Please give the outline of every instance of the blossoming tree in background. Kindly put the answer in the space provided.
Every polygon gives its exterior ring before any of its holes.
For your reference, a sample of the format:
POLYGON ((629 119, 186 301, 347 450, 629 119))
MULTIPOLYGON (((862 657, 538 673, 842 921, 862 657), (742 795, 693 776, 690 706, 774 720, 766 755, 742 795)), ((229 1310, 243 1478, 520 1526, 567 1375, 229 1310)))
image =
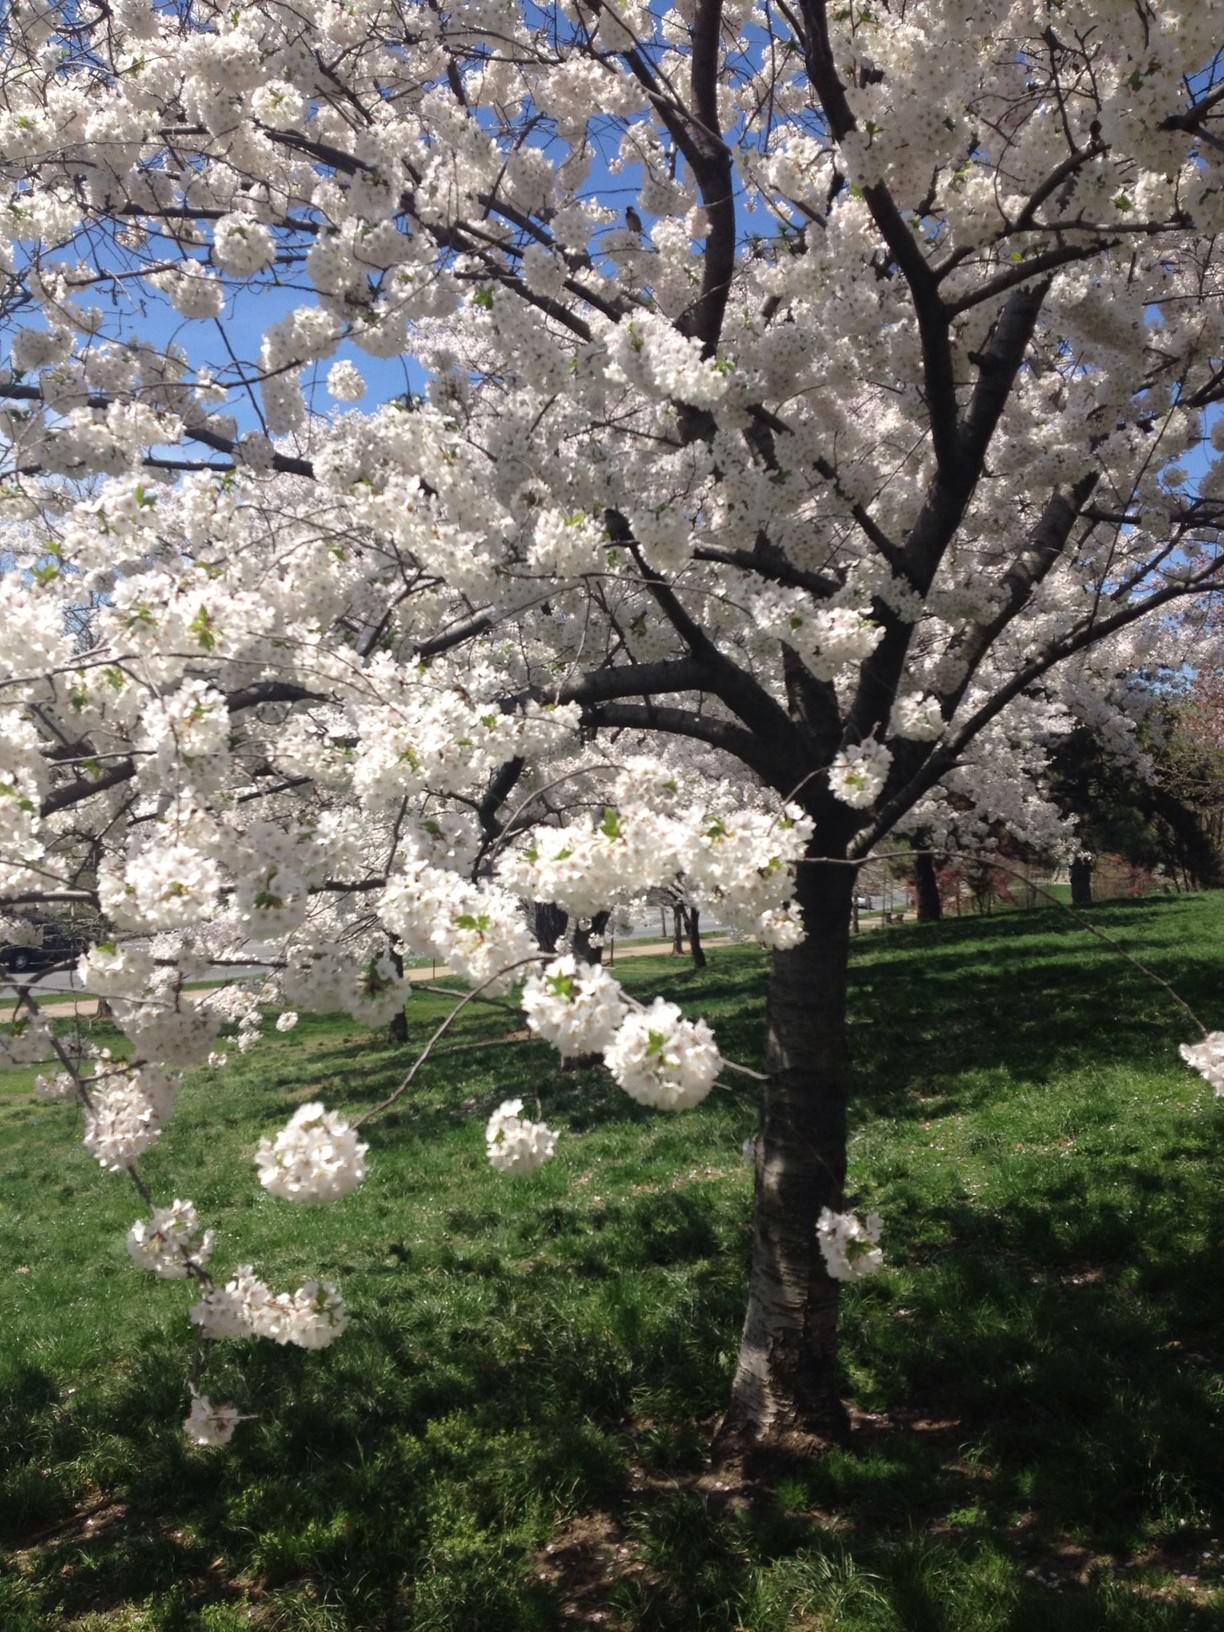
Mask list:
MULTIPOLYGON (((664 1002, 642 1008, 583 961, 543 964, 523 902, 554 903, 579 920, 684 877, 725 923, 772 949, 749 1303, 725 1432, 730 1443, 824 1436, 843 1424, 834 1369, 838 1283, 878 1264, 880 1223, 845 1218, 846 958, 855 866, 899 828, 942 842, 969 817, 1048 842, 1060 819, 1039 791, 1047 747, 1077 724, 1126 733, 1129 673, 1160 662, 1169 620, 1222 577, 1223 440, 1210 421, 1224 394, 1224 88, 1214 53, 1224 30, 1220 0, 871 0, 688 0, 672 9, 626 0, 539 5, 168 0, 15 0, 7 15, 0 108, 0 300, 10 352, 0 383, 6 569, 0 577, 0 901, 9 908, 85 895, 112 926, 82 967, 132 1043, 132 1061, 74 1060, 25 1003, 11 1051, 59 1050, 59 1086, 86 1102, 87 1143, 104 1166, 131 1169, 170 1111, 177 1072, 209 1057, 225 1012, 184 1002, 185 978, 258 942, 274 971, 267 998, 384 1024, 406 995, 390 954, 437 958, 486 996, 518 984, 533 1027, 566 1054, 600 1052, 627 1093, 668 1110, 697 1103, 723 1069, 710 1029, 664 1002), (702 786, 719 769, 743 797, 717 801, 702 786)), ((195 1209, 142 1194, 153 1209, 131 1238, 136 1260, 201 1282, 193 1318, 206 1339, 255 1333, 318 1347, 343 1327, 343 1303, 327 1283, 275 1295, 245 1265, 219 1287, 195 1209)), ((355 1129, 311 1105, 258 1153, 262 1180, 278 1196, 321 1201, 358 1183, 368 1154, 355 1129)), ((551 1154, 553 1135, 510 1100, 488 1126, 491 1160, 519 1173, 551 1154)), ((238 1415, 197 1394, 188 1429, 203 1444, 228 1439, 238 1415)), ((228 1017, 254 1037, 259 991, 228 995, 228 1017)))

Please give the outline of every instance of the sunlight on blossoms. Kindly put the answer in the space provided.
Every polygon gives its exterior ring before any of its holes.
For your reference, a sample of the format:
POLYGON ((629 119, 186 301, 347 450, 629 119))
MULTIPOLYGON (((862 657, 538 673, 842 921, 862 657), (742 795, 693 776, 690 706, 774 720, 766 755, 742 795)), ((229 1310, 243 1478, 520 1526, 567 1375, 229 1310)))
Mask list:
POLYGON ((712 1031, 704 1020, 687 1021, 678 1006, 657 997, 648 1008, 628 1014, 605 1053, 605 1061, 614 1079, 634 1099, 643 1105, 671 1111, 689 1109, 701 1103, 711 1090, 723 1064, 712 1031))
POLYGON ((865 809, 872 806, 882 791, 887 778, 892 756, 884 745, 870 739, 862 744, 839 751, 828 773, 829 787, 836 798, 852 808, 865 809))
POLYGON ((619 984, 601 964, 580 963, 571 954, 553 960, 544 971, 530 976, 523 989, 521 1003, 530 1029, 557 1048, 563 1059, 601 1052, 610 1045, 627 1009, 619 984))
POLYGON ((358 1187, 365 1180, 368 1145, 358 1140, 348 1121, 335 1113, 327 1112, 319 1101, 301 1105, 285 1127, 271 1140, 261 1139, 255 1158, 261 1184, 270 1194, 300 1203, 313 1204, 337 1200, 358 1187))
POLYGON ((266 1284, 254 1274, 252 1265, 240 1266, 224 1287, 208 1284, 200 1300, 189 1309, 189 1317, 203 1338, 215 1341, 262 1337, 280 1344, 312 1349, 326 1348, 342 1334, 348 1323, 347 1311, 338 1287, 326 1280, 308 1280, 294 1293, 273 1294, 266 1284))

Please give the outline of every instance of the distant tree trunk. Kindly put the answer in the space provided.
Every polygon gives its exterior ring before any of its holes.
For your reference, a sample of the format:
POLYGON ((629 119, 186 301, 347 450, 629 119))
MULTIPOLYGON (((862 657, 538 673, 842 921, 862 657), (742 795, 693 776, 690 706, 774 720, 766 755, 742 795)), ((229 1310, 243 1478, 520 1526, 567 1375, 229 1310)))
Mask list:
POLYGON ((684 948, 683 941, 683 910, 681 906, 675 905, 672 910, 673 914, 673 934, 671 951, 673 955, 683 955, 684 948))
POLYGON ((610 912, 605 910, 594 915, 585 929, 580 922, 576 923, 572 937, 573 955, 579 961, 597 965, 602 964, 603 958, 603 939, 611 916, 610 912))
POLYGON ((551 903, 535 902, 534 907, 534 929, 537 942, 545 953, 554 953, 558 943, 564 934, 568 924, 568 915, 565 910, 551 903))
POLYGON ((697 907, 691 906, 687 909, 686 918, 690 951, 694 967, 700 970, 707 966, 707 957, 701 940, 700 927, 700 912, 697 907))
POLYGON ((847 967, 855 869, 812 861, 799 869, 796 892, 808 934, 801 946, 772 953, 767 1002, 767 1068, 761 1133, 756 1145, 754 1218, 748 1305, 730 1403, 719 1432, 720 1454, 732 1457, 757 1447, 802 1450, 845 1437, 849 1422, 839 1396, 836 1353, 839 1283, 827 1276, 815 1228, 822 1208, 843 1210, 849 1075, 846 1017, 847 967))
MULTIPOLYGON (((408 1023, 405 1009, 402 1005, 391 1019, 388 1028, 388 1040, 394 1046, 402 1046, 408 1042, 408 1023)), ((404 971, 403 956, 393 948, 389 951, 390 960, 397 976, 402 979, 404 971)))
POLYGON ((938 885, 936 865, 933 857, 925 848, 914 856, 914 873, 917 921, 922 922, 939 921, 942 917, 942 902, 938 885))
POLYGON ((1081 907, 1090 906, 1093 900, 1092 891, 1092 880, 1093 864, 1091 860, 1080 857, 1072 861, 1070 868, 1071 901, 1074 906, 1081 907))

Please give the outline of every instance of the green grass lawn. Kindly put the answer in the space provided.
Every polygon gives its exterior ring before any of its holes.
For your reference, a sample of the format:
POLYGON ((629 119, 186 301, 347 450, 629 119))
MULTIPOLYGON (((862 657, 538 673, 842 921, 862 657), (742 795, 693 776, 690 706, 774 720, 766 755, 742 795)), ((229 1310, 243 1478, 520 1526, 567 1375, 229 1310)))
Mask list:
MULTIPOLYGON (((249 1261, 278 1290, 317 1272, 339 1280, 355 1316, 348 1334, 322 1356, 251 1343, 225 1346, 212 1394, 255 1414, 224 1451, 192 1452, 181 1436, 191 1290, 131 1269, 122 1237, 140 1210, 126 1181, 103 1174, 80 1146, 77 1111, 29 1099, 30 1071, 0 1078, 0 1627, 5 1632, 533 1632, 586 1625, 680 1632, 1163 1632, 1224 1626, 1221 1153, 1223 1108, 1175 1056, 1186 1029, 1164 996, 1054 909, 865 935, 854 950, 853 1007, 858 1086, 851 1157, 856 1204, 885 1214, 888 1270, 845 1298, 845 1373, 856 1416, 855 1447, 784 1478, 771 1499, 727 1503, 702 1477, 702 1451, 729 1384, 744 1290, 750 1179, 739 1146, 756 1125, 752 1089, 737 1085, 677 1118, 643 1111, 598 1076, 562 1076, 549 1049, 531 1042, 459 1052, 427 1065, 410 1100, 371 1130, 371 1178, 339 1206, 307 1212, 263 1194, 250 1159, 255 1141, 310 1096, 354 1113, 388 1092, 411 1058, 341 1020, 307 1020, 223 1072, 197 1072, 145 1170, 160 1198, 188 1195, 218 1232, 215 1270, 249 1261), (503 1096, 535 1096, 563 1138, 556 1161, 526 1180, 497 1175, 483 1159, 483 1120, 503 1096)), ((1096 908, 1092 918, 1171 977, 1212 1026, 1224 1027, 1224 895, 1096 908)), ((700 977, 678 962, 618 959, 617 970, 642 996, 662 992, 714 1021, 725 1053, 751 1063, 760 1053, 763 955, 725 948, 700 977)), ((503 1012, 471 1006, 455 1037, 473 1043, 514 1025, 503 1012)), ((444 1000, 417 993, 409 1006, 414 1040, 444 1011, 444 1000)))

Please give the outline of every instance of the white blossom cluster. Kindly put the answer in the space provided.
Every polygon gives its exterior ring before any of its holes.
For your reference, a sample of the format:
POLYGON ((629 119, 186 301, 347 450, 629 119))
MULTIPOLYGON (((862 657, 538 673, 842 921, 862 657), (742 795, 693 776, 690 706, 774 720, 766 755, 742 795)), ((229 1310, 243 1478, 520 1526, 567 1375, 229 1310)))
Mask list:
POLYGON ((835 1212, 824 1206, 817 1223, 817 1238, 828 1274, 834 1279, 852 1281, 862 1279, 883 1267, 883 1254, 878 1245, 884 1223, 878 1214, 869 1214, 864 1221, 852 1214, 835 1212))
POLYGON ((211 1340, 239 1340, 260 1336, 280 1344, 312 1349, 326 1348, 340 1336, 349 1322, 344 1302, 334 1283, 324 1280, 308 1280, 294 1293, 275 1294, 254 1274, 251 1266, 243 1265, 223 1287, 209 1286, 188 1314, 202 1337, 211 1340))
POLYGON ((129 1254, 136 1265, 166 1279, 183 1279, 206 1264, 211 1255, 214 1241, 214 1232, 201 1230, 195 1207, 191 1202, 176 1200, 167 1208, 154 1207, 150 1218, 137 1221, 128 1232, 127 1243, 129 1254))
POLYGON ((711 1029, 703 1020, 687 1021, 678 1006, 657 997, 648 1008, 629 1013, 604 1055, 608 1069, 624 1091, 641 1104, 667 1111, 693 1108, 708 1095, 723 1065, 711 1029))
POLYGON ((215 1447, 229 1443, 238 1424, 242 1419, 236 1407, 231 1404, 215 1404, 207 1395, 193 1394, 189 1413, 183 1424, 184 1433, 191 1443, 200 1447, 215 1447))
POLYGON ((854 809, 869 809, 883 791, 891 764, 892 756, 886 747, 872 738, 863 743, 840 750, 835 757, 828 773, 829 788, 838 800, 854 809))
POLYGON ((61 1071, 50 1075, 42 1072, 36 1076, 34 1083, 34 1093, 36 1098, 48 1102, 69 1102, 79 1097, 76 1079, 70 1072, 61 1071))
POLYGON ((173 1112, 177 1088, 176 1080, 154 1065, 127 1066, 116 1062, 100 1062, 99 1072, 89 1084, 84 1137, 85 1146, 103 1168, 115 1173, 129 1166, 157 1140, 163 1124, 173 1112))
POLYGON ((0 914, 0 942, 6 946, 37 947, 43 945, 43 931, 41 927, 27 920, 11 916, 0 914))
POLYGON ((1224 1032, 1212 1032, 1201 1043, 1193 1045, 1182 1044, 1179 1048, 1179 1055, 1190 1067, 1200 1073, 1213 1089, 1216 1097, 1224 1098, 1224 1032))
POLYGON ((212 255, 216 264, 226 273, 239 278, 249 276, 272 264, 276 257, 275 242, 267 227, 253 217, 234 213, 220 218, 213 225, 212 255))
POLYGON ((874 651, 884 634, 883 626, 874 622, 861 611, 845 606, 813 607, 808 596, 801 591, 774 587, 763 592, 754 599, 752 610, 757 627, 787 644, 802 656, 820 679, 831 680, 848 666, 859 664, 874 651))
POLYGON ((891 719, 891 729, 897 736, 916 741, 934 741, 943 733, 944 722, 940 700, 929 694, 911 694, 899 696, 893 707, 891 719))
POLYGON ((421 859, 406 862, 401 872, 389 881, 380 903, 381 918, 413 954, 430 956, 474 984, 491 991, 505 990, 513 982, 513 968, 533 959, 538 953, 518 897, 494 883, 472 884, 454 872, 421 859))
POLYGON ((294 954, 280 981, 284 998, 294 1006, 285 1012, 333 1012, 341 1009, 367 1026, 383 1025, 404 1006, 411 989, 386 954, 360 961, 342 947, 323 941, 294 954))
POLYGON ((0 1029, 0 1066, 14 1067, 46 1061, 55 1053, 49 1029, 40 1015, 23 1014, 17 1015, 0 1029))
POLYGON ((309 1205, 336 1200, 357 1188, 365 1180, 368 1145, 358 1139, 346 1119, 325 1109, 320 1102, 302 1104, 274 1139, 261 1139, 255 1158, 261 1184, 270 1194, 309 1205))
POLYGON ((601 964, 583 963, 568 955, 553 960, 544 970, 529 977, 520 998, 529 1028, 554 1046, 564 1059, 602 1052, 610 1045, 625 1015, 625 1003, 619 985, 601 964))
POLYGON ((486 1130, 486 1143, 488 1159, 491 1165, 500 1171, 520 1175, 535 1171, 554 1155, 558 1135, 544 1124, 522 1118, 523 1101, 520 1097, 502 1102, 490 1117, 486 1130))
POLYGON ((661 809, 657 789, 639 787, 640 772, 631 772, 615 785, 624 807, 605 806, 600 819, 534 829, 528 841, 503 853, 497 875, 506 887, 527 898, 557 902, 575 917, 586 917, 668 885, 683 870, 700 893, 732 928, 773 948, 796 944, 802 935, 802 924, 792 902, 793 870, 812 832, 812 822, 796 807, 773 810, 665 802, 661 809))
POLYGON ((215 859, 189 843, 148 846, 130 858, 122 874, 108 871, 99 877, 99 898, 106 912, 121 925, 155 930, 190 927, 215 911, 221 884, 221 870, 215 859))

